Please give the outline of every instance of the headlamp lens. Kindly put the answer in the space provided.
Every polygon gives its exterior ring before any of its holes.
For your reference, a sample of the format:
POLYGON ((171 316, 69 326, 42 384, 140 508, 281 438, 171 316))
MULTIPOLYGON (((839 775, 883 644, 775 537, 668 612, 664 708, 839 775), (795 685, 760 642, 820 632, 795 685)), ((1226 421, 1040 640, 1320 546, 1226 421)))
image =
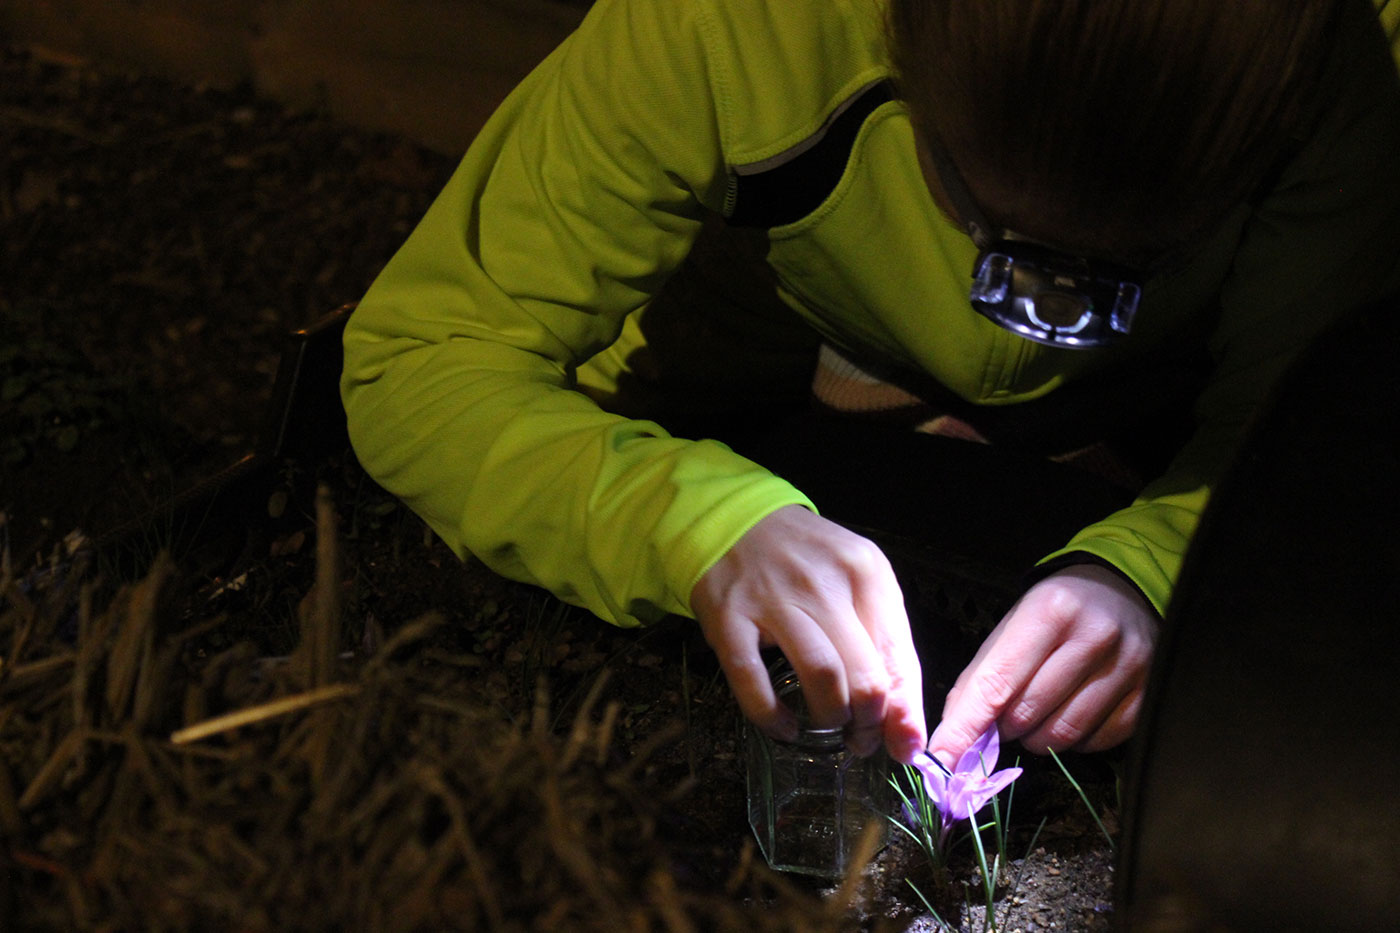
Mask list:
POLYGON ((1117 341, 1129 332, 1141 297, 1141 288, 1131 271, 1063 254, 1035 243, 1003 239, 982 252, 975 265, 970 297, 974 309, 997 324, 1037 343, 1074 348, 1102 347, 1117 341))
POLYGON ((1046 328, 1069 333, 1079 333, 1089 324, 1093 309, 1091 300, 1082 294, 1060 291, 1044 291, 1026 299, 1026 313, 1046 328))

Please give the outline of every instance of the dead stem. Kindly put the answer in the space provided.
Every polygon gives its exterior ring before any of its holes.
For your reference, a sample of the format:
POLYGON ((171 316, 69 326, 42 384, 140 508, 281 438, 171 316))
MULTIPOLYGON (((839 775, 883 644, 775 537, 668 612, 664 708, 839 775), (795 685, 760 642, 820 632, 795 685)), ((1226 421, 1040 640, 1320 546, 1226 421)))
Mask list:
POLYGON ((750 876, 754 860, 755 845, 753 839, 746 838, 742 847, 739 860, 725 882, 723 889, 726 895, 732 897, 736 895, 741 888, 745 880, 750 876))
POLYGON ((75 726, 86 727, 94 725, 92 704, 93 681, 101 664, 104 645, 110 627, 108 623, 115 615, 110 613, 95 617, 93 610, 93 584, 82 586, 79 594, 77 656, 72 683, 72 715, 75 726))
POLYGON ((158 812, 164 814, 172 812, 178 807, 176 795, 168 782, 163 780, 148 748, 146 740, 137 732, 137 724, 133 721, 128 721, 121 732, 117 737, 131 763, 131 767, 127 773, 134 770, 144 786, 147 798, 153 802, 158 812))
POLYGON ((24 827, 23 819, 15 793, 14 783, 9 768, 2 758, 0 761, 0 828, 7 838, 14 839, 19 837, 24 827))
MULTIPOLYGON (((432 915, 440 909, 438 903, 443 880, 458 862, 457 841, 453 833, 449 832, 442 835, 421 858, 427 865, 411 873, 415 881, 400 901, 395 916, 395 924, 406 930, 424 929, 431 926, 432 915)), ((471 909, 476 904, 467 904, 465 910, 458 914, 459 919, 476 915, 471 909)), ((493 922, 490 929, 501 929, 499 923, 493 922)))
POLYGON ((541 677, 536 680, 533 708, 530 721, 532 739, 538 742, 545 742, 549 734, 550 724, 549 708, 550 702, 548 685, 546 679, 541 677))
POLYGON ((617 720, 623 706, 618 700, 610 700, 606 706, 595 733, 595 751, 594 764, 598 767, 602 767, 612 746, 612 739, 617 720))
POLYGON ((491 929, 498 930, 505 928, 505 918, 499 901, 495 894, 495 885, 499 882, 491 877, 487 864, 471 833, 461 799, 447 785, 440 771, 435 768, 424 766, 415 769, 417 780, 430 793, 437 797, 448 813, 451 823, 451 835, 461 852, 484 912, 489 920, 491 929))
POLYGON ((226 714, 177 730, 170 735, 172 744, 181 745, 302 710, 307 709, 357 694, 361 688, 357 683, 341 683, 320 687, 290 696, 280 698, 252 707, 226 714))
POLYGON ((8 678, 9 673, 21 663, 28 640, 33 630, 38 614, 38 607, 21 591, 20 586, 10 583, 3 594, 6 603, 11 607, 7 615, 18 614, 21 618, 20 624, 14 627, 15 634, 12 639, 8 657, 0 660, 0 685, 8 678))
POLYGON ((147 577, 126 591, 126 613, 117 628, 115 640, 107 657, 105 707, 114 722, 125 717, 140 669, 149 663, 154 647, 157 606, 161 592, 173 574, 174 567, 168 556, 162 553, 157 558, 147 577))
POLYGON ((605 668, 595 680, 576 713, 567 739, 559 759, 558 767, 560 771, 566 771, 571 768, 593 731, 591 719, 594 707, 600 698, 610 676, 609 670, 605 668))
POLYGON ((685 908, 679 897, 674 880, 669 874, 663 871, 654 871, 649 875, 647 887, 650 901, 657 911, 670 933, 696 933, 696 928, 687 916, 685 908))
POLYGON ((394 654, 411 644, 424 640, 445 624, 445 618, 438 612, 429 612, 411 621, 403 626, 391 637, 383 642, 366 666, 363 677, 370 680, 391 661, 394 654))
POLYGON ((145 732, 154 726, 156 720, 163 711, 165 698, 180 652, 180 645, 167 644, 157 648, 154 637, 150 637, 143 648, 141 664, 138 673, 129 720, 131 727, 138 732, 145 732))
POLYGON ((566 871, 587 894, 598 912, 606 916, 618 914, 617 906, 599 873, 606 868, 596 863, 581 843, 576 825, 570 817, 570 808, 565 802, 558 774, 551 769, 538 783, 538 791, 543 804, 547 830, 546 834, 550 847, 566 871))
POLYGON ((22 690, 56 672, 60 672, 74 663, 76 655, 69 652, 42 659, 20 664, 8 669, 8 676, 0 681, 0 696, 22 690))
POLYGON ((18 801, 20 811, 31 809, 46 796, 62 777, 65 770, 79 750, 85 739, 85 734, 82 730, 74 729, 56 746, 51 754, 30 782, 18 801))
POLYGON ((328 487, 321 485, 316 492, 316 511, 317 521, 315 581, 309 609, 303 622, 301 651, 305 651, 304 660, 308 686, 314 687, 332 683, 337 677, 341 619, 338 526, 334 503, 328 487))

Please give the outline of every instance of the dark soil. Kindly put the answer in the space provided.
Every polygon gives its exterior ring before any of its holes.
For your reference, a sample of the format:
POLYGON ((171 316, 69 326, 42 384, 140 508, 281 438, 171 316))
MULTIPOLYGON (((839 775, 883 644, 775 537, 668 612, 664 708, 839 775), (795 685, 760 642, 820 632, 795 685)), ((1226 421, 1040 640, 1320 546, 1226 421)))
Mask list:
MULTIPOLYGON (((285 334, 358 297, 422 213, 456 162, 400 139, 357 132, 318 114, 292 113, 242 92, 183 87, 7 49, 0 53, 0 523, 16 570, 42 565, 72 532, 96 539, 133 516, 150 513, 148 558, 161 548, 160 501, 254 449, 267 411, 285 334)), ((641 631, 618 631, 541 593, 458 561, 340 451, 315 462, 282 463, 261 498, 270 508, 236 527, 207 529, 209 539, 231 539, 214 560, 176 553, 184 578, 177 618, 187 626, 218 618, 192 640, 187 662, 194 673, 244 643, 263 662, 297 652, 318 566, 311 479, 328 488, 340 521, 341 648, 359 659, 411 620, 433 611, 445 619, 425 650, 456 659, 475 699, 504 724, 538 721, 537 686, 547 685, 550 733, 564 735, 601 671, 610 673, 602 697, 613 704, 608 761, 615 772, 635 761, 635 793, 666 802, 649 823, 683 887, 724 892, 749 843, 737 715, 712 657, 692 624, 677 618, 641 631)), ((1005 930, 1102 930, 1110 924, 1113 855, 1081 801, 1052 763, 1023 756, 1012 821, 1015 887, 1001 900, 1005 930)), ((14 815, 20 834, 4 844, 7 905, 41 925, 59 868, 98 845, 101 824, 64 830, 86 842, 55 843, 63 814, 39 806, 14 815)), ((881 852, 868 871, 866 907, 842 924, 932 930, 932 921, 903 879, 933 888, 914 849, 900 841, 881 852)), ((967 608, 927 576, 906 581, 913 613, 925 623, 967 627, 967 608)), ((1113 828, 1115 758, 1098 756, 1067 761, 1113 828)), ((10 782, 22 789, 40 765, 34 753, 8 763, 10 782)), ((945 917, 980 930, 980 914, 945 899, 945 917)), ((954 878, 972 877, 971 848, 953 853, 954 878)), ((821 898, 823 885, 791 879, 796 896, 821 898)), ((207 915, 170 914, 168 926, 201 926, 207 915)), ((27 714, 0 715, 0 748, 12 748, 4 732, 27 714)), ((82 925, 102 926, 113 918, 89 916, 82 925)))

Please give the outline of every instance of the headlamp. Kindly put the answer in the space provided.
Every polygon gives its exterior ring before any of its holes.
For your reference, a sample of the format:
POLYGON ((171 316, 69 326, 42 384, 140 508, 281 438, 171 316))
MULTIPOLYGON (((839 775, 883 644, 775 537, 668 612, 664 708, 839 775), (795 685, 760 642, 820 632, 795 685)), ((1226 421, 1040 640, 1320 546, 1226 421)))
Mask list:
POLYGON ((937 138, 928 141, 928 153, 946 194, 979 250, 973 269, 970 299, 973 309, 1000 326, 1037 343, 1066 348, 1093 348, 1113 344, 1129 333, 1142 293, 1143 275, 1126 267, 1070 254, 990 224, 970 194, 963 179, 937 138))
POLYGON ((999 325, 1035 342, 1062 347, 1087 348, 1106 346, 1129 333, 1141 296, 1141 287, 1132 271, 1064 254, 1032 242, 1005 238, 994 241, 980 251, 974 266, 970 300, 974 309, 999 325))

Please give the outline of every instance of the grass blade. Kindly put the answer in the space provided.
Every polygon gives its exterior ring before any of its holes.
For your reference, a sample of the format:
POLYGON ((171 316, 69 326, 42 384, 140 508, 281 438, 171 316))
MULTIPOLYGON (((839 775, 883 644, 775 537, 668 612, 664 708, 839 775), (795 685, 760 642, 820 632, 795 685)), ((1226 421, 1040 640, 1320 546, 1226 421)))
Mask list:
POLYGON ((1107 842, 1111 851, 1116 851, 1116 843, 1102 821, 1098 813, 1089 800, 1081 785, 1071 774, 1059 757, 1053 750, 1049 750, 1050 755, 1085 805, 1107 842))

